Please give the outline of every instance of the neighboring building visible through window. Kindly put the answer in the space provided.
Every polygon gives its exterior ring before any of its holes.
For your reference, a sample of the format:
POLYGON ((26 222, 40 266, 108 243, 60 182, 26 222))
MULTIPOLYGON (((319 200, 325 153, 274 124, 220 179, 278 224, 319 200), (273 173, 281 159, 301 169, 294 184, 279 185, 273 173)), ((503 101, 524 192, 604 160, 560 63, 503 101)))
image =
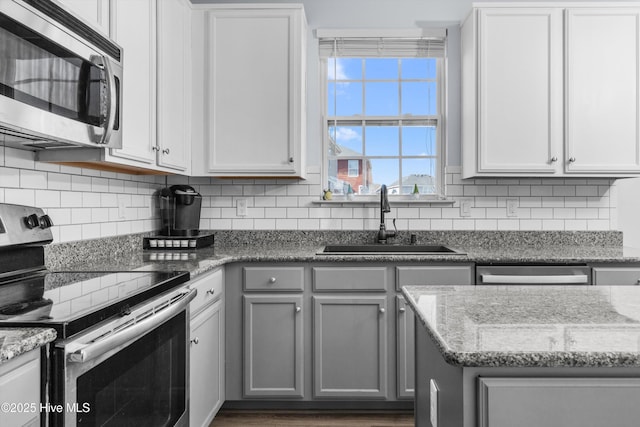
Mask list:
POLYGON ((442 111, 442 58, 444 54, 444 39, 437 39, 435 57, 428 56, 430 51, 420 51, 421 40, 365 38, 348 40, 340 39, 320 40, 321 54, 325 53, 326 123, 327 128, 326 151, 326 186, 338 195, 345 192, 349 185, 357 195, 375 195, 382 184, 386 184, 390 194, 411 194, 416 184, 421 194, 442 195, 442 137, 441 133, 442 111), (371 49, 375 42, 383 49, 371 49), (377 57, 369 57, 372 52, 377 57))

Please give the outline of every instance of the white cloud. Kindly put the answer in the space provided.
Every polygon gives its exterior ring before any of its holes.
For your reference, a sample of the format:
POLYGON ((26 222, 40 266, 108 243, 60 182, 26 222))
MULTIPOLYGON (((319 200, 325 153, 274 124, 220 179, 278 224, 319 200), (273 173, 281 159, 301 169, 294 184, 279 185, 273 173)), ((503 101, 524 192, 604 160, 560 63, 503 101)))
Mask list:
POLYGON ((328 58, 328 78, 331 80, 344 80, 348 78, 344 70, 344 67, 340 58, 328 58))
POLYGON ((339 142, 353 141, 357 141, 362 140, 360 136, 357 132, 350 128, 338 127, 336 130, 336 140, 339 142))

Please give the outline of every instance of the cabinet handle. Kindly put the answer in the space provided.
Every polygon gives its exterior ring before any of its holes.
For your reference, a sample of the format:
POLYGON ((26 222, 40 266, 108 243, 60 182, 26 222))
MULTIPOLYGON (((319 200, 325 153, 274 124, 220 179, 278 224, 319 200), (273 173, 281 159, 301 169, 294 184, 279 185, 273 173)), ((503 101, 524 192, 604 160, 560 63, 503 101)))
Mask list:
POLYGON ((290 162, 288 163, 293 163, 294 162, 294 158, 293 157, 289 157, 288 161, 290 162))
POLYGON ((640 279, 637 279, 636 283, 634 284, 636 285, 640 285, 640 279))
POLYGON ((170 149, 168 147, 167 149, 163 149, 162 152, 164 154, 168 154, 170 153, 170 149))
POLYGON ((381 307, 379 310, 380 313, 384 314, 386 311, 384 307, 381 307))
POLYGON ((403 313, 407 310, 403 307, 400 307, 399 310, 399 312, 403 313))
POLYGON ((159 146, 153 146, 152 149, 152 151, 158 151, 160 150, 159 146))
POLYGON ((215 288, 212 288, 208 290, 207 293, 207 294, 214 295, 215 293, 215 288))
POLYGON ((576 160, 576 158, 574 157, 570 157, 569 159, 569 163, 574 163, 576 160))
POLYGON ((196 337, 190 340, 191 343, 196 345, 199 344, 199 340, 198 337, 196 337))
POLYGON ((556 161, 559 159, 555 156, 551 158, 550 161, 552 163, 558 162, 556 161))
POLYGON ((297 306, 296 305, 295 312, 297 313, 301 312, 301 307, 297 306))
POLYGON ((268 282, 272 284, 277 282, 275 281, 278 280, 274 277, 270 277, 268 281, 270 281, 268 282))

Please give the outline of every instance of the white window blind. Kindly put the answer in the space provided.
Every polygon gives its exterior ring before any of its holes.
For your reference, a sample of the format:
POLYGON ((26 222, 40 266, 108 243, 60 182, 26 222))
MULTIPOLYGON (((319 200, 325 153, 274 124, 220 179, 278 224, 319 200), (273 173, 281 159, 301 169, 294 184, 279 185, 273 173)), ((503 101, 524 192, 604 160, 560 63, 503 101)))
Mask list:
POLYGON ((366 35, 371 32, 361 31, 342 31, 318 30, 317 35, 319 42, 319 52, 321 57, 396 57, 400 58, 407 57, 419 57, 442 58, 446 57, 446 29, 437 29, 429 31, 409 32, 390 33, 380 36, 366 35))

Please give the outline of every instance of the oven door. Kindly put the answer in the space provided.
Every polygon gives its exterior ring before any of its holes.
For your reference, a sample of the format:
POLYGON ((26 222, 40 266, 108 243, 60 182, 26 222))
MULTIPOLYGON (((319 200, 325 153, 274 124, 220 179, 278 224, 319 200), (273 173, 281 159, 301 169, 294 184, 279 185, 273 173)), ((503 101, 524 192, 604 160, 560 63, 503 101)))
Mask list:
POLYGON ((64 359, 64 373, 54 373, 54 381, 59 381, 64 388, 59 394, 64 397, 64 401, 53 404, 62 406, 60 413, 53 412, 52 425, 79 426, 147 426, 151 427, 170 426, 188 426, 188 407, 189 315, 188 303, 196 296, 194 291, 181 289, 132 309, 131 313, 56 345, 64 359))

